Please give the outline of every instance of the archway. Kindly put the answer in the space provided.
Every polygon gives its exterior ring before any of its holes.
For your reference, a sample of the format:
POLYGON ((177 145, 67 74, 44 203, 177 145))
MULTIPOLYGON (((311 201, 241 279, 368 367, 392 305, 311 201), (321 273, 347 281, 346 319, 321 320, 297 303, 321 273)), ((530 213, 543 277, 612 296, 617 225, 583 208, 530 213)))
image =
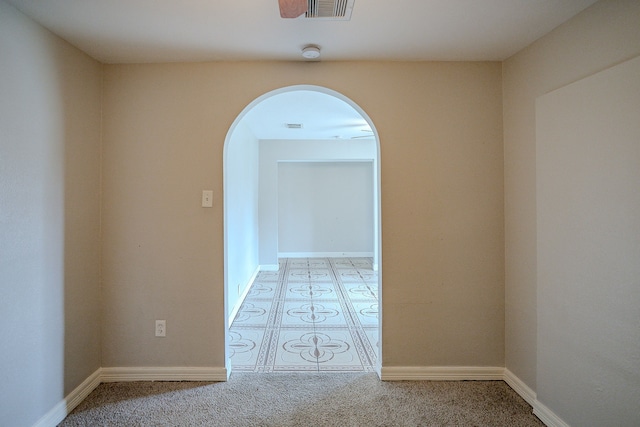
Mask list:
MULTIPOLYGON (((381 264, 380 183, 380 145, 377 131, 371 119, 356 103, 339 93, 324 87, 308 85, 299 85, 281 88, 259 96, 239 114, 229 129, 225 141, 223 158, 224 192, 224 240, 225 350, 227 373, 231 372, 232 366, 230 358, 232 340, 228 329, 251 283, 260 270, 278 270, 278 251, 277 247, 278 233, 277 212, 264 201, 265 193, 264 188, 273 187, 273 180, 277 181, 277 174, 264 172, 268 168, 260 166, 259 141, 266 139, 255 136, 269 126, 266 122, 256 124, 249 121, 249 117, 273 100, 313 94, 317 102, 311 108, 316 110, 318 116, 329 114, 320 107, 326 100, 338 110, 351 110, 352 115, 343 119, 341 123, 314 130, 309 125, 298 139, 314 140, 328 146, 339 147, 347 145, 346 140, 352 144, 360 138, 370 140, 373 148, 371 156, 372 184, 372 204, 373 268, 378 271, 381 264), (275 238, 275 250, 272 242, 275 238)), ((380 376, 381 368, 381 330, 382 304, 379 300, 375 370, 380 376)), ((349 154, 329 150, 332 154, 325 161, 363 161, 349 154)), ((303 123, 282 120, 277 124, 282 128, 303 129, 303 123)), ((307 154, 301 157, 288 159, 294 163, 304 159, 308 161, 323 161, 307 154)), ((377 272, 377 295, 381 295, 381 273, 377 272)), ((234 350, 240 344, 234 340, 234 350)))

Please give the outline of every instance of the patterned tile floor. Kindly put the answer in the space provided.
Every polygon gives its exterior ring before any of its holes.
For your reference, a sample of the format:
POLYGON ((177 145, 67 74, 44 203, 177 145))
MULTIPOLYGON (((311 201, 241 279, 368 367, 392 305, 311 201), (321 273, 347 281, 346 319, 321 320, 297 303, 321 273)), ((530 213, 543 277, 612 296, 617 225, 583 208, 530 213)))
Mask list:
POLYGON ((289 258, 280 260, 279 272, 260 272, 250 289, 230 329, 230 343, 232 370, 238 372, 284 372, 297 371, 320 372, 373 372, 376 364, 378 341, 378 273, 372 270, 372 258, 289 258))

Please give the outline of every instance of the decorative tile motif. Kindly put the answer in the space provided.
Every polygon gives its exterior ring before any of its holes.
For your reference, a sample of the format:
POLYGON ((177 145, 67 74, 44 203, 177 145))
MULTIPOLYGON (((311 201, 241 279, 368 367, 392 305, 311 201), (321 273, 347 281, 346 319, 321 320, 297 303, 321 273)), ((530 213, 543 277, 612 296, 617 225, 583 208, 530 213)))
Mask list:
POLYGON ((329 336, 322 333, 311 332, 303 334, 300 338, 295 340, 284 342, 283 347, 287 352, 295 354, 308 361, 318 363, 324 363, 333 359, 336 354, 348 351, 350 347, 346 342, 333 339, 329 336))
POLYGON ((372 285, 364 284, 358 284, 358 287, 352 287, 348 288, 348 292, 349 292, 352 298, 363 299, 368 299, 377 300, 377 288, 374 289, 372 285))
POLYGON ((294 282, 301 282, 305 283, 330 280, 329 269, 322 269, 300 268, 290 269, 288 277, 289 281, 294 282))
POLYGON ((377 320, 378 316, 378 305, 377 303, 375 304, 371 304, 366 307, 362 308, 359 312, 362 316, 375 319, 377 320))
POLYGON ((279 259, 280 271, 259 272, 230 329, 230 339, 231 361, 234 371, 255 372, 275 372, 292 371, 325 372, 373 371, 376 363, 378 343, 378 303, 377 272, 372 271, 372 258, 303 258, 301 259, 279 259))
POLYGON ((274 290, 275 288, 274 284, 266 282, 262 283, 258 282, 254 282, 249 290, 248 295, 253 298, 258 298, 273 297, 274 290))
POLYGON ((243 323, 248 322, 252 319, 258 318, 264 316, 267 311, 265 308, 259 307, 254 304, 250 302, 245 302, 242 307, 241 312, 240 310, 236 316, 235 322, 243 323))
POLYGON ((244 366, 246 370, 250 366, 255 366, 257 358, 257 349, 262 341, 264 331, 254 330, 247 330, 240 332, 230 331, 230 341, 229 345, 231 356, 236 364, 239 366, 244 366))
POLYGON ((325 306, 321 304, 315 304, 313 302, 301 305, 300 307, 291 309, 287 311, 287 315, 298 317, 303 321, 312 324, 320 323, 326 321, 330 317, 334 317, 340 314, 338 310, 330 308, 325 308, 325 306))
POLYGON ((260 271, 255 281, 256 282, 277 282, 279 279, 279 272, 275 271, 260 271))
POLYGON ((290 293, 297 294, 295 297, 310 298, 308 299, 319 298, 323 298, 330 297, 333 292, 330 286, 323 286, 323 284, 317 284, 296 284, 288 289, 290 293))

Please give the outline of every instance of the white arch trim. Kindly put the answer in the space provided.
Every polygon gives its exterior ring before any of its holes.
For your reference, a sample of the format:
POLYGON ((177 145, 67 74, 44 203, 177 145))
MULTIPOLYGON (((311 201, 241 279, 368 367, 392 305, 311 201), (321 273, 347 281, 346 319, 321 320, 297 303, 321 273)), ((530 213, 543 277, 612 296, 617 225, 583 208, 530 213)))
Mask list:
POLYGON ((229 322, 227 302, 228 282, 228 244, 229 240, 227 210, 229 193, 228 189, 227 168, 228 147, 236 128, 250 110, 265 100, 274 96, 285 93, 299 91, 313 91, 332 96, 351 106, 366 121, 373 133, 376 143, 375 192, 374 197, 375 213, 374 223, 377 229, 374 246, 374 270, 379 270, 378 281, 379 309, 378 354, 376 365, 376 372, 381 378, 382 368, 382 306, 381 302, 382 292, 381 286, 382 282, 382 273, 381 269, 382 249, 381 202, 381 183, 380 138, 374 123, 365 111, 356 103, 341 93, 322 86, 312 85, 293 85, 276 89, 257 97, 242 110, 233 122, 226 135, 223 150, 223 211, 224 245, 224 315, 225 337, 225 363, 228 377, 231 373, 232 368, 229 357, 229 322))

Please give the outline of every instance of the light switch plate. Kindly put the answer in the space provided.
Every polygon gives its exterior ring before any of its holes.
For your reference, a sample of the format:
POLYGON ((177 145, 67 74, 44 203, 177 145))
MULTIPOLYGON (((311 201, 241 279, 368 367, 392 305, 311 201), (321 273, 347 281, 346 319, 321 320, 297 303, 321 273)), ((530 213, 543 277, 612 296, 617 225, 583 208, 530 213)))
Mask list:
POLYGON ((203 190, 202 193, 202 207, 213 207, 213 191, 211 190, 203 190))

